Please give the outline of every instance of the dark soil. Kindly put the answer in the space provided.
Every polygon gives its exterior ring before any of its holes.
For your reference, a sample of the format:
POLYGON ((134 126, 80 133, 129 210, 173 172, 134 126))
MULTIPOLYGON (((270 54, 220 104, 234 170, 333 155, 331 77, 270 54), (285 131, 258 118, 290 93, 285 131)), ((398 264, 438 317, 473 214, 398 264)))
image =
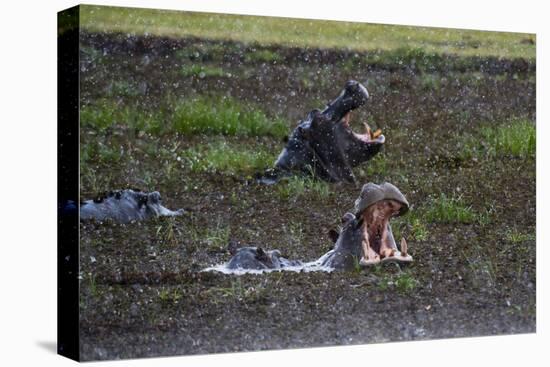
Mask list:
MULTIPOLYGON (((280 56, 277 61, 252 61, 245 56, 261 46, 187 39, 177 40, 83 33, 81 41, 81 97, 84 105, 107 97, 119 104, 153 110, 164 106, 169 96, 185 99, 201 94, 213 96, 228 95, 262 107, 269 116, 283 116, 289 123, 289 132, 310 110, 335 97, 348 78, 365 83, 372 97, 367 106, 353 115, 352 124, 365 120, 384 131, 387 146, 382 154, 355 171, 360 183, 389 181, 399 187, 419 214, 437 194, 459 195, 478 213, 488 213, 488 220, 471 223, 425 223, 429 234, 424 241, 413 240, 404 227, 414 263, 405 268, 390 265, 346 273, 278 273, 238 276, 199 272, 206 267, 229 260, 225 245, 228 238, 281 251, 288 259, 313 260, 332 248, 327 231, 338 226, 341 215, 352 208, 361 185, 331 184, 328 198, 308 194, 282 201, 276 186, 259 186, 247 177, 220 173, 194 173, 180 164, 168 175, 162 174, 164 163, 178 155, 178 151, 212 141, 210 136, 153 136, 120 128, 100 132, 82 128, 82 145, 96 141, 125 150, 125 158, 115 163, 92 159, 84 163, 95 169, 105 190, 132 187, 161 191, 167 208, 188 208, 186 216, 125 225, 89 223, 81 225, 81 326, 81 358, 85 360, 226 352, 535 332, 535 160, 528 158, 480 156, 463 158, 463 136, 474 136, 481 127, 502 125, 514 118, 535 119, 535 64, 527 60, 463 59, 447 56, 431 64, 401 64, 393 59, 372 64, 365 55, 343 51, 298 50, 269 47, 280 56), (192 62, 218 66, 232 75, 223 77, 180 77, 181 66, 192 62), (111 95, 113 81, 124 81, 138 90, 133 94, 111 95), (508 235, 512 229, 526 236, 522 241, 512 241, 508 235), (198 48, 204 51, 185 58, 181 52, 198 48)), ((269 137, 225 137, 227 141, 249 147, 262 146, 277 153, 285 143, 269 137)), ((92 187, 84 185, 81 192, 84 199, 97 194, 92 187)))

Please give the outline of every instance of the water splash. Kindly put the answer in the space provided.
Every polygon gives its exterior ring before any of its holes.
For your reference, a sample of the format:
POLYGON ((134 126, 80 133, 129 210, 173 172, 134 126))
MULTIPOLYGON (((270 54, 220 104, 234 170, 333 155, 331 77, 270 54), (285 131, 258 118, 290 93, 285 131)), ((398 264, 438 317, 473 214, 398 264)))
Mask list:
POLYGON ((201 272, 220 272, 224 274, 238 275, 251 274, 256 274, 258 275, 267 273, 287 271, 290 272, 317 272, 317 271, 330 273, 336 269, 322 264, 327 256, 329 256, 333 251, 333 249, 320 258, 314 261, 303 263, 299 265, 273 269, 242 269, 244 268, 231 269, 227 267, 227 263, 216 265, 202 270, 201 272))

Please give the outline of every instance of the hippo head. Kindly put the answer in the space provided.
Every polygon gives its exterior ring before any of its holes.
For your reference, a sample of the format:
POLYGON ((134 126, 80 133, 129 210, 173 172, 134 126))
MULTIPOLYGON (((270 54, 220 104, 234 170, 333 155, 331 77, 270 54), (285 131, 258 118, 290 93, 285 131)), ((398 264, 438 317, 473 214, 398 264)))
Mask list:
POLYGON ((236 249, 230 247, 230 252, 233 256, 227 264, 227 268, 232 269, 250 269, 255 270, 274 269, 278 269, 290 266, 299 265, 300 261, 291 261, 281 256, 281 252, 278 250, 272 250, 266 251, 259 247, 244 247, 236 249))
POLYGON ((311 111, 305 120, 301 121, 290 137, 288 142, 275 163, 276 169, 289 172, 301 172, 312 173, 318 177, 330 181, 341 181, 354 182, 352 168, 371 158, 379 152, 385 141, 384 136, 378 131, 373 133, 365 123, 365 132, 361 134, 353 131, 350 126, 351 111, 365 104, 369 97, 366 87, 355 81, 348 81, 339 96, 328 105, 323 111, 317 110, 311 111))
POLYGON ((413 259, 407 254, 406 241, 402 238, 401 245, 401 251, 399 251, 395 242, 389 223, 390 219, 394 217, 403 215, 408 211, 409 205, 403 194, 393 185, 389 183, 385 183, 378 185, 371 183, 364 185, 360 196, 355 202, 355 211, 360 223, 362 235, 362 255, 361 263, 367 265, 383 261, 393 260, 407 262, 413 259))
POLYGON ((343 225, 342 229, 337 237, 332 233, 331 237, 336 238, 334 250, 323 258, 323 264, 338 269, 349 269, 354 267, 357 261, 362 265, 370 265, 378 263, 391 261, 400 262, 411 262, 412 258, 407 252, 407 243, 403 238, 400 244, 400 248, 398 248, 393 236, 389 222, 391 218, 405 214, 408 210, 409 205, 403 194, 393 184, 385 183, 379 185, 369 183, 363 186, 360 196, 355 202, 355 213, 346 213, 342 219, 343 225))
POLYGON ((80 209, 80 220, 96 220, 101 221, 109 219, 123 223, 127 223, 136 220, 141 220, 161 216, 175 216, 183 214, 183 210, 172 211, 166 208, 162 204, 162 199, 160 193, 156 191, 148 193, 135 189, 125 189, 110 192, 94 199, 81 202, 80 209))

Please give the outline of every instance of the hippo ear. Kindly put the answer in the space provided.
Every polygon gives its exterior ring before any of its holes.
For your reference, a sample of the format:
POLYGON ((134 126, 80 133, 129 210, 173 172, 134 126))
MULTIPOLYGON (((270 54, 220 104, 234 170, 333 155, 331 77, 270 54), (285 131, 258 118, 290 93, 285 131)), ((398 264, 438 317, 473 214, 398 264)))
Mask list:
POLYGON ((298 126, 297 129, 303 138, 303 139, 308 140, 309 140, 311 136, 311 132, 309 127, 306 127, 298 126))
POLYGON ((311 123, 310 124, 310 128, 312 129, 316 129, 320 127, 329 120, 327 117, 318 110, 312 110, 308 115, 308 119, 311 123))
POLYGON ((321 113, 322 112, 318 109, 315 109, 308 113, 307 120, 311 121, 313 122, 321 113))
POLYGON ((356 219, 356 217, 353 213, 347 212, 342 216, 341 220, 342 224, 345 224, 355 219, 356 219))
POLYGON ((148 195, 143 194, 139 193, 137 196, 137 199, 139 207, 141 207, 147 205, 148 199, 148 195))
POLYGON ((255 256, 257 260, 263 261, 267 261, 268 260, 268 256, 266 252, 260 247, 259 246, 256 250, 256 256, 255 256))
POLYGON ((157 191, 155 191, 148 194, 148 199, 150 203, 154 203, 155 204, 161 202, 162 200, 160 193, 157 191))
POLYGON ((337 239, 338 241, 339 233, 334 229, 330 229, 328 232, 329 237, 333 243, 336 243, 337 239))

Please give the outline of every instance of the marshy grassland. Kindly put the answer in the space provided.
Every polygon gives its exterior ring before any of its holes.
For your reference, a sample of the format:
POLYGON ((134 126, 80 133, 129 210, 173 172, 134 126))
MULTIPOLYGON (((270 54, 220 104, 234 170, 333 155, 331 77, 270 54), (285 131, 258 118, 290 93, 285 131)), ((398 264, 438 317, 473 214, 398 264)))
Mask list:
POLYGON ((535 104, 535 35, 362 24, 85 6, 81 8, 80 72, 81 194, 85 200, 105 191, 129 187, 160 191, 167 208, 187 208, 185 216, 123 225, 112 223, 81 223, 80 273, 81 351, 84 360, 240 351, 534 332, 536 307, 535 174, 536 149, 535 104), (386 265, 344 273, 277 273, 235 276, 200 271, 229 259, 228 240, 280 250, 287 259, 314 260, 333 246, 326 232, 339 226, 342 214, 352 209, 361 185, 325 183, 309 177, 292 177, 272 186, 257 185, 253 177, 271 166, 284 145, 284 139, 307 113, 334 98, 348 79, 360 80, 369 90, 370 101, 352 115, 352 129, 362 132, 362 121, 382 130, 387 140, 383 152, 354 170, 358 183, 391 181, 403 192, 411 204, 410 212, 391 223, 396 240, 406 237, 414 263, 406 267, 386 265))

